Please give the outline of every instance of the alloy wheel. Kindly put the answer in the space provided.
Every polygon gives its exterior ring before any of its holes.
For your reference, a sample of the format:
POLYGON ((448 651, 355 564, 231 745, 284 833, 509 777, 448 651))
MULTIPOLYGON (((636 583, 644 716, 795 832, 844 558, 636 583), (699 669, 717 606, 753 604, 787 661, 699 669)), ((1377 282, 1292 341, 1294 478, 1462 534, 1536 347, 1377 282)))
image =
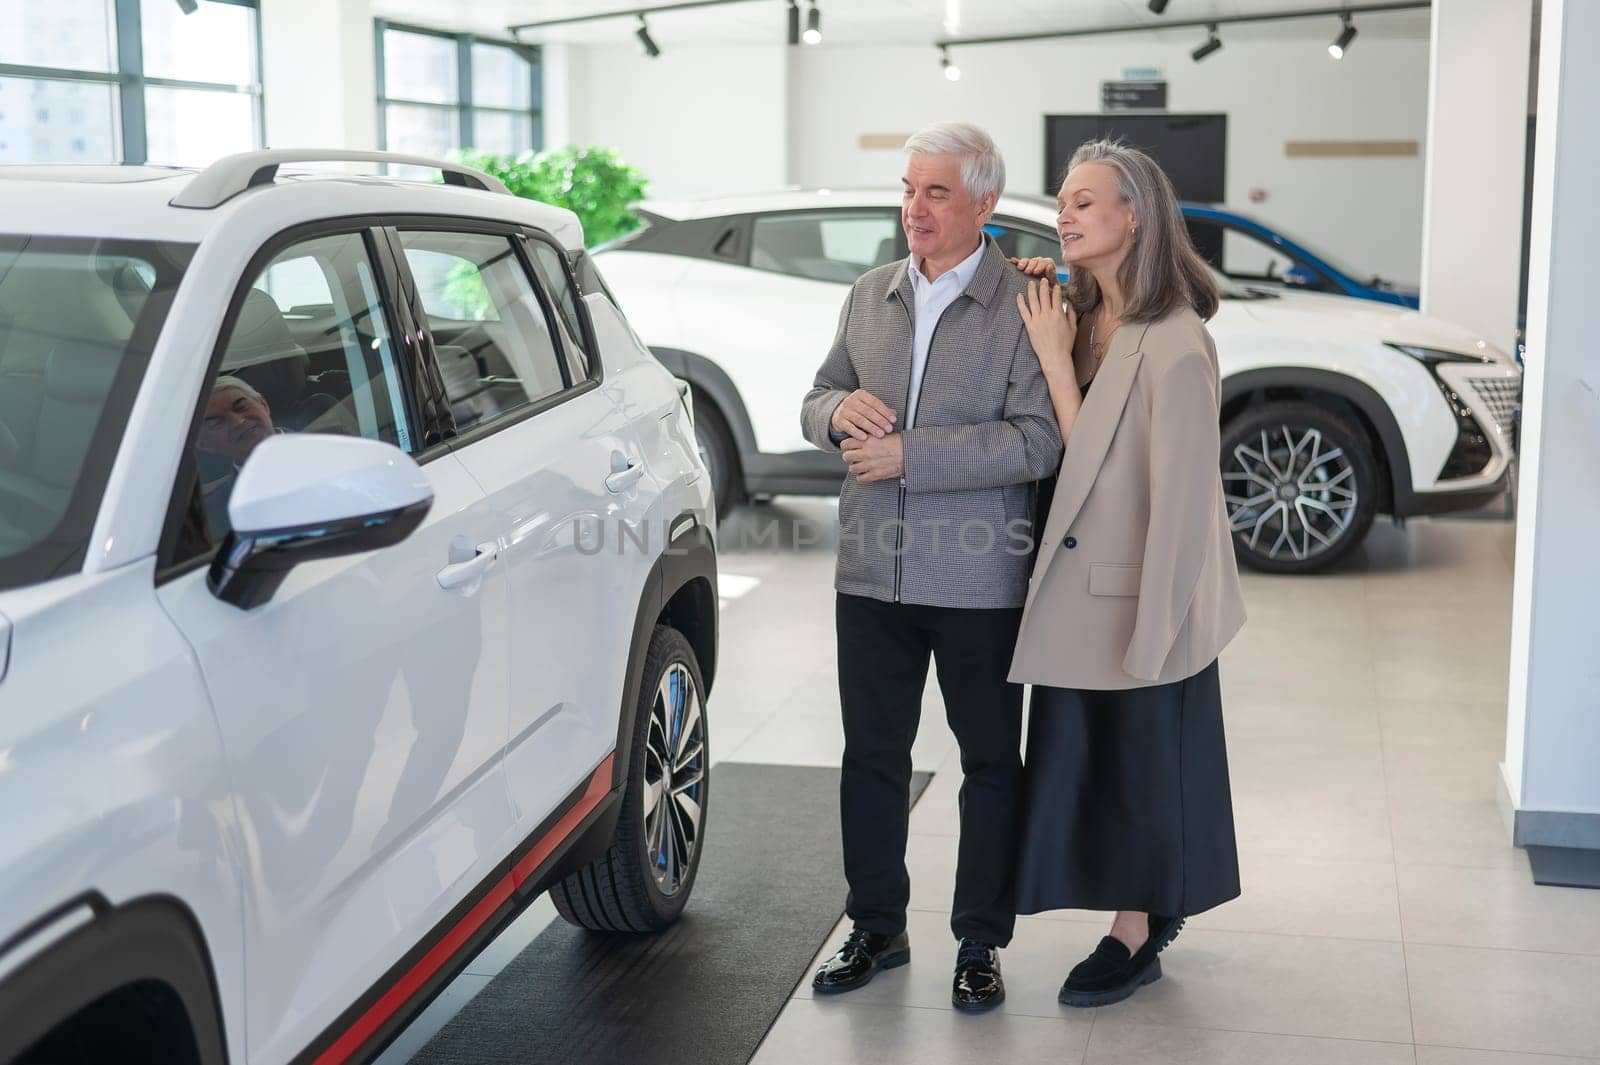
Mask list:
POLYGON ((1321 429, 1311 426, 1281 424, 1274 429, 1261 428, 1258 439, 1236 443, 1222 474, 1231 530, 1254 553, 1273 560, 1309 561, 1337 547, 1349 532, 1359 510, 1361 488, 1353 464, 1342 447, 1330 445, 1321 429))
POLYGON ((643 817, 645 846, 656 886, 665 897, 678 893, 699 844, 704 815, 703 794, 708 753, 705 747, 704 716, 700 696, 689 670, 680 662, 673 662, 662 676, 653 701, 645 748, 643 817))

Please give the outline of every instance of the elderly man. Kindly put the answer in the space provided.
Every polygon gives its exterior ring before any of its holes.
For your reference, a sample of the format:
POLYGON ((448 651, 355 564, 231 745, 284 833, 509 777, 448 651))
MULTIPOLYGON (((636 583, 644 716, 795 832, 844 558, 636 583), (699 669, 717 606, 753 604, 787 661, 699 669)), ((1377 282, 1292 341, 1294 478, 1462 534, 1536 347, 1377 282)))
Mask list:
POLYGON ((910 881, 905 865, 911 756, 930 657, 935 664, 947 715, 961 751, 960 841, 951 926, 959 942, 951 1002, 971 1012, 997 1006, 1005 995, 998 954, 1013 932, 1012 871, 1019 800, 1022 691, 1006 681, 1029 576, 1034 482, 1055 473, 1063 448, 1047 388, 1017 309, 1025 281, 983 229, 1004 186, 1004 165, 990 137, 972 125, 950 124, 925 129, 906 141, 902 220, 911 256, 862 275, 842 309, 837 335, 801 408, 802 431, 817 447, 840 450, 849 470, 840 498, 840 536, 835 585, 840 696, 846 745, 841 777, 841 819, 852 931, 841 949, 817 970, 812 986, 819 993, 845 992, 910 959, 905 927, 910 881))
POLYGON ((240 378, 222 374, 214 382, 206 407, 196 443, 200 449, 230 459, 235 467, 241 465, 255 447, 264 440, 280 431, 275 428, 267 401, 255 388, 240 378))

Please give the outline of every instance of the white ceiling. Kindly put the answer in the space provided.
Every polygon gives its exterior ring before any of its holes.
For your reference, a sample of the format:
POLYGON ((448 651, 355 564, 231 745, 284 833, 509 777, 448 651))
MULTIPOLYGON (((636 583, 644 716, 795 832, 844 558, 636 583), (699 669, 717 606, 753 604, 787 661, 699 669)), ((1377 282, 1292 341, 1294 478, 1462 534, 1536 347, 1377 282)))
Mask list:
MULTIPOLYGON (((922 45, 946 36, 986 36, 1122 25, 1158 25, 1163 22, 1331 7, 1337 0, 1171 0, 1164 16, 1151 15, 1144 0, 818 0, 825 46, 922 45)), ((382 17, 430 27, 504 37, 510 24, 648 6, 672 0, 374 0, 374 12, 382 17)), ((657 14, 648 19, 652 36, 664 46, 780 44, 786 39, 786 0, 751 0, 723 6, 657 14)), ((522 33, 524 41, 630 45, 636 22, 629 17, 522 33)), ((1324 18, 1224 28, 1224 35, 1239 39, 1331 38, 1339 29, 1336 18, 1324 18)), ((1357 27, 1368 38, 1427 38, 1429 31, 1428 10, 1358 16, 1357 27)), ((1190 40, 1200 31, 1190 29, 1158 34, 1158 38, 1190 40)))

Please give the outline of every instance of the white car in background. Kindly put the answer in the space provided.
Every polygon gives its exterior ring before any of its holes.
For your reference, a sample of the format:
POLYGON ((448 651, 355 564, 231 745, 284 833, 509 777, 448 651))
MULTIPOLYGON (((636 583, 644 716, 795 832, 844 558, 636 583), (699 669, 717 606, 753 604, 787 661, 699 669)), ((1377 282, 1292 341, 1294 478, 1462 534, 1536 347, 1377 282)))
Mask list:
MULTIPOLYGON (((1263 571, 1302 573, 1326 567, 1359 543, 1377 513, 1401 518, 1478 507, 1503 492, 1514 456, 1522 374, 1512 357, 1459 327, 1405 309, 1347 297, 1249 288, 1217 276, 1224 302, 1211 324, 1223 373, 1222 471, 1240 560, 1263 571)), ((739 499, 785 493, 834 494, 845 473, 837 457, 812 448, 801 435, 797 409, 834 337, 847 288, 865 270, 906 256, 897 191, 816 190, 680 203, 646 202, 634 208, 646 226, 594 252, 632 325, 664 364, 694 387, 698 434, 714 477, 722 513, 739 499)), ((1005 196, 989 228, 1008 255, 1060 257, 1053 203, 1040 197, 1005 196)))
POLYGON ((0 1062, 143 1065, 362 1061, 391 1039, 525 905, 547 889, 568 921, 609 932, 658 930, 680 914, 695 881, 709 778, 705 704, 716 668, 718 596, 710 479, 697 454, 685 388, 639 345, 585 255, 574 214, 511 196, 492 177, 454 165, 381 153, 253 152, 197 172, 146 167, 0 167, 0 1034, 0 1062), (443 170, 444 185, 278 169, 315 160, 403 163, 443 170))

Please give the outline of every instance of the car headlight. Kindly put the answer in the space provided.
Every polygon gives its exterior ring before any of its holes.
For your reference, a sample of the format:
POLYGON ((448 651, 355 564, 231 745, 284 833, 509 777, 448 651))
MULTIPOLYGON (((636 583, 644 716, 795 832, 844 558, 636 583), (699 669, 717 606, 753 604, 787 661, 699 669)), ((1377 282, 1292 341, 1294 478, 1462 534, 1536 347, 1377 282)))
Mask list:
POLYGON ((1488 356, 1447 351, 1418 346, 1389 342, 1386 346, 1403 353, 1421 362, 1430 368, 1442 363, 1488 363, 1494 361, 1488 356))

